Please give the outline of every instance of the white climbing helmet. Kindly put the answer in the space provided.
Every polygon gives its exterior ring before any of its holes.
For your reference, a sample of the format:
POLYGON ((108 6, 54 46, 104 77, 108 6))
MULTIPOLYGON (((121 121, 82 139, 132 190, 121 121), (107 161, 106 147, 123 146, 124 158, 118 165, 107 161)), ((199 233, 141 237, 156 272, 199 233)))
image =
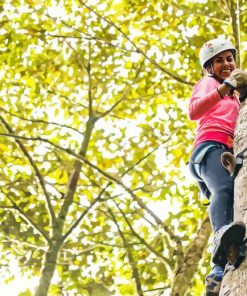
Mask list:
POLYGON ((230 41, 223 39, 217 39, 219 38, 210 40, 204 44, 200 50, 199 55, 200 63, 203 68, 205 64, 205 63, 215 56, 219 53, 224 51, 227 50, 232 50, 234 55, 236 54, 236 50, 235 48, 230 41))

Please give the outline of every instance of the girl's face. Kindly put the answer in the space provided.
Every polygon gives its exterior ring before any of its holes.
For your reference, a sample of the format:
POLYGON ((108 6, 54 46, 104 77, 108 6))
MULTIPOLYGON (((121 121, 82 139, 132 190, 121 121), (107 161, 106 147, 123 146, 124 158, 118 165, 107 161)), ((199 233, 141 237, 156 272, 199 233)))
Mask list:
POLYGON ((223 80, 229 77, 232 71, 236 69, 236 65, 233 54, 229 49, 218 54, 213 58, 212 67, 212 68, 207 69, 211 74, 212 70, 214 75, 215 76, 221 80, 223 80))

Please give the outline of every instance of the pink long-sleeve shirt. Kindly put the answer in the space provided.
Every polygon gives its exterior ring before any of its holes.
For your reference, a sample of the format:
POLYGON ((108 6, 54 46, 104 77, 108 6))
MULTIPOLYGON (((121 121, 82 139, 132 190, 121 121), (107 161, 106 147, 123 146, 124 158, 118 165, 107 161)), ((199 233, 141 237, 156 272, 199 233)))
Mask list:
POLYGON ((230 148, 232 148, 234 131, 239 111, 239 102, 236 96, 225 95, 222 99, 216 88, 221 84, 217 80, 212 77, 204 77, 196 84, 192 93, 189 106, 189 118, 192 120, 196 120, 198 123, 194 145, 196 146, 201 143, 208 140, 215 141, 225 144, 230 148))

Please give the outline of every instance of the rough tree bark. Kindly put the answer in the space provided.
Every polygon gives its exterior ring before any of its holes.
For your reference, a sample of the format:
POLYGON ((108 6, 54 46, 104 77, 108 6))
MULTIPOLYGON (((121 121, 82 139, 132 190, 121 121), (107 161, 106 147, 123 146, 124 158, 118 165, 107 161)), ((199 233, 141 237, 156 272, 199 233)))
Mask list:
MULTIPOLYGON (((247 296, 247 260, 245 259, 242 263, 239 268, 233 271, 228 271, 225 276, 224 276, 220 293, 220 296, 247 296)), ((234 221, 242 221, 247 225, 247 164, 244 160, 243 166, 235 179, 234 206, 234 221)), ((235 133, 234 144, 234 154, 235 156, 247 147, 247 122, 246 118, 247 114, 247 100, 241 104, 241 108, 235 133)))

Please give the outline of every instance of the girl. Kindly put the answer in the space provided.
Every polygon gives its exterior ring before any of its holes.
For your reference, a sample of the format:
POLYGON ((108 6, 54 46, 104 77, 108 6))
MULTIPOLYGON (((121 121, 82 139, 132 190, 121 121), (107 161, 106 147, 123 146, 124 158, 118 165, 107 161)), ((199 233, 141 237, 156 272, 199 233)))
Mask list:
POLYGON ((198 121, 198 126, 195 137, 194 148, 189 164, 190 171, 197 180, 201 192, 210 200, 209 215, 214 234, 212 258, 214 265, 211 272, 206 278, 206 296, 213 296, 219 295, 220 287, 226 262, 225 246, 234 241, 241 242, 245 235, 245 225, 241 222, 233 222, 233 200, 234 180, 222 165, 221 160, 221 153, 232 150, 234 130, 239 111, 239 101, 237 96, 235 90, 242 87, 247 84, 247 73, 236 68, 236 50, 232 44, 227 40, 221 39, 214 39, 205 43, 202 47, 199 54, 200 62, 205 75, 196 85, 191 96, 189 107, 189 119, 198 121))

